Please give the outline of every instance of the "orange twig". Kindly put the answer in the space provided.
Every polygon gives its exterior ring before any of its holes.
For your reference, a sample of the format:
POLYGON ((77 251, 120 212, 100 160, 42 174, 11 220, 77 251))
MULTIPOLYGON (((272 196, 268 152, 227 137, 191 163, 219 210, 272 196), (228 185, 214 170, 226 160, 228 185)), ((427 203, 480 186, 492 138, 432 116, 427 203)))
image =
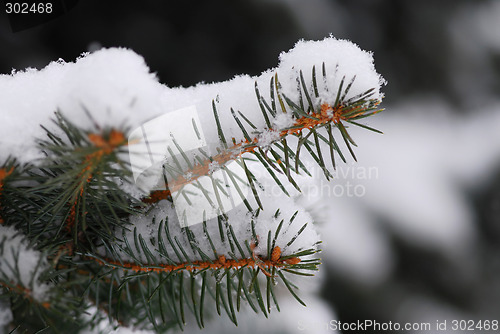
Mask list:
MULTIPOLYGON (((25 287, 20 284, 15 284, 14 286, 14 283, 8 284, 6 282, 0 281, 0 286, 2 286, 11 291, 12 291, 26 299, 27 299, 31 302, 35 301, 34 300, 32 296, 32 292, 31 289, 25 287)), ((46 309, 50 307, 50 303, 48 302, 43 302, 39 304, 46 309)))
POLYGON ((120 262, 107 259, 104 261, 98 259, 92 258, 93 260, 101 265, 104 265, 131 270, 137 272, 169 272, 181 270, 186 270, 190 271, 206 269, 206 268, 215 269, 234 269, 244 267, 252 267, 259 266, 262 270, 262 266, 270 268, 275 267, 283 267, 292 264, 296 264, 300 262, 300 258, 290 258, 283 260, 280 257, 276 258, 280 252, 279 247, 276 246, 272 253, 276 255, 270 259, 263 259, 257 256, 253 256, 250 258, 236 260, 232 259, 228 259, 223 255, 219 256, 219 258, 213 261, 194 261, 190 263, 185 262, 174 265, 163 264, 155 265, 146 265, 144 266, 128 262, 120 263, 120 262))
MULTIPOLYGON (((14 168, 12 167, 8 170, 2 167, 0 170, 0 201, 1 199, 4 183, 4 180, 13 172, 14 168)), ((4 221, 0 214, 0 224, 3 224, 4 221)), ((1 201, 0 203, 0 211, 1 209, 1 201)))
MULTIPOLYGON (((202 176, 209 174, 210 164, 213 160, 221 166, 229 161, 241 156, 245 153, 253 152, 259 145, 259 138, 255 137, 251 141, 246 140, 236 144, 224 151, 212 157, 212 161, 207 159, 202 164, 198 164, 191 170, 189 170, 191 176, 188 180, 182 175, 168 183, 168 190, 156 190, 151 192, 150 195, 142 200, 144 203, 149 204, 155 203, 161 200, 168 199, 172 193, 178 191, 185 185, 192 182, 202 176)), ((366 108, 360 108, 358 112, 348 116, 344 115, 353 110, 344 108, 346 107, 341 105, 334 107, 329 104, 325 103, 320 106, 320 111, 317 113, 311 113, 309 117, 302 117, 296 120, 291 129, 283 130, 279 132, 279 137, 281 138, 291 134, 297 134, 306 129, 311 129, 317 126, 331 122, 337 124, 344 120, 354 118, 365 112, 366 108)))
POLYGON ((93 175, 93 170, 95 167, 101 160, 104 155, 109 155, 117 148, 127 144, 126 139, 123 133, 114 129, 112 129, 109 134, 108 138, 106 139, 100 134, 96 134, 94 133, 88 134, 88 139, 98 150, 90 154, 85 157, 84 167, 79 175, 81 179, 79 187, 79 193, 71 206, 69 214, 66 220, 66 224, 65 228, 69 233, 74 225, 76 218, 76 207, 81 197, 83 196, 85 184, 89 183, 92 179, 93 175))

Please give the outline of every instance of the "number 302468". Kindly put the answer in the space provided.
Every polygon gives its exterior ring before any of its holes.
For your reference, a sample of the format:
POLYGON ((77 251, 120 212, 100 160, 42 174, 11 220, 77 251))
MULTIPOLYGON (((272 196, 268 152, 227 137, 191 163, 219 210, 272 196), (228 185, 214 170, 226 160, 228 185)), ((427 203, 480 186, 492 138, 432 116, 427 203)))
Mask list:
POLYGON ((13 3, 7 2, 5 5, 5 10, 7 14, 50 14, 53 10, 53 6, 51 2, 42 3, 35 3, 31 4, 25 3, 13 3))

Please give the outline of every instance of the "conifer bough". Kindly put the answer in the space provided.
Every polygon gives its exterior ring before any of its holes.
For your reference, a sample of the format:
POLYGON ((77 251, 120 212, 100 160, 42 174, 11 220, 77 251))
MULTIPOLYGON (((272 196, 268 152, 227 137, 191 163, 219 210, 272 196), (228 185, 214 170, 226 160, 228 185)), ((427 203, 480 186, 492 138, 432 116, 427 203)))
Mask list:
POLYGON ((280 66, 257 77, 239 76, 227 82, 174 90, 158 83, 138 56, 131 51, 120 49, 102 50, 80 58, 74 63, 56 62, 41 71, 26 71, 0 77, 0 111, 9 117, 0 127, 0 141, 6 143, 0 150, 0 274, 1 298, 7 302, 10 318, 6 328, 33 331, 45 329, 55 332, 75 331, 94 326, 107 317, 113 326, 130 326, 162 332, 173 327, 181 328, 192 322, 203 328, 207 320, 217 321, 216 315, 225 315, 237 326, 239 310, 247 307, 268 318, 286 292, 304 306, 299 293, 300 277, 311 276, 318 268, 319 237, 315 231, 311 216, 295 202, 304 175, 312 175, 309 169, 315 164, 329 180, 339 160, 357 159, 354 152, 355 143, 348 130, 351 125, 380 133, 361 120, 379 112, 383 80, 374 70, 372 56, 351 43, 330 37, 319 42, 301 41, 290 51, 280 55, 280 66), (133 174, 133 154, 141 154, 138 143, 128 136, 147 122, 163 115, 175 115, 174 111, 194 105, 198 116, 181 131, 194 131, 204 146, 185 150, 174 135, 159 163, 163 189, 157 183, 139 182, 133 174), (183 223, 178 202, 191 203, 187 211, 199 210, 204 218, 199 222, 183 223), (40 87, 49 85, 60 88, 40 96, 40 87), (27 119, 32 116, 38 124, 27 130, 27 119), (26 92, 26 82, 30 82, 31 91, 26 92), (209 209, 198 209, 201 202, 209 209), (234 205, 228 208, 228 197, 234 205))

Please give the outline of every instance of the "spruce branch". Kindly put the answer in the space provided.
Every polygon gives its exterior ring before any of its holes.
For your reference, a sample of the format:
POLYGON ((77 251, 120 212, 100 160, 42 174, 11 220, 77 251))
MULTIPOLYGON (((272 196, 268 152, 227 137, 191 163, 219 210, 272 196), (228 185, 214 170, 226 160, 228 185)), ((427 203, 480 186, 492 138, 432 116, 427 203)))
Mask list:
POLYGON ((1 207, 2 199, 2 193, 4 185, 5 179, 14 171, 14 167, 11 166, 10 168, 5 167, 1 168, 0 169, 0 224, 3 224, 4 221, 1 214, 2 210, 2 205, 1 207))
MULTIPOLYGON (((306 96, 307 108, 302 101, 293 101, 281 92, 277 73, 271 77, 270 86, 271 106, 261 95, 256 81, 255 92, 267 128, 260 130, 239 111, 238 115, 247 123, 246 127, 232 108, 232 116, 243 134, 244 140, 237 143, 233 140, 233 144, 229 145, 220 122, 215 101, 211 101, 220 141, 222 147, 218 149, 219 153, 204 160, 190 162, 191 169, 177 171, 173 179, 169 181, 167 190, 155 190, 143 199, 144 203, 151 204, 170 197, 172 193, 182 191, 183 187, 199 178, 210 174, 210 167, 214 162, 221 166, 242 157, 247 153, 251 153, 266 166, 269 173, 284 192, 288 193, 274 172, 285 174, 290 182, 300 191, 292 176, 299 173, 300 169, 309 174, 300 160, 301 149, 303 145, 323 171, 328 180, 331 176, 323 157, 320 140, 328 145, 332 168, 336 169, 335 158, 335 151, 345 163, 345 158, 333 136, 333 128, 337 128, 354 160, 357 160, 351 145, 357 146, 348 132, 344 122, 378 133, 383 132, 355 121, 377 114, 384 109, 377 108, 382 101, 371 97, 376 90, 371 89, 348 99, 345 99, 355 80, 355 75, 344 88, 345 76, 341 82, 332 104, 321 101, 315 67, 312 67, 312 85, 309 89, 300 70, 297 80, 300 84, 297 88, 301 94, 306 96), (276 118, 278 113, 291 114, 293 124, 281 128, 272 125, 270 120, 276 118), (286 138, 291 135, 299 140, 294 151, 290 148, 286 138), (319 133, 320 129, 327 129, 328 138, 319 133), (278 98, 280 108, 278 110, 273 96, 278 98), (312 135, 313 141, 308 140, 312 135), (271 152, 272 158, 267 155, 271 152), (191 176, 187 180, 186 175, 191 176)), ((242 164, 256 201, 260 203, 255 185, 255 176, 242 164)), ((327 86, 326 70, 323 62, 323 91, 330 92, 327 86)))
MULTIPOLYGON (((268 317, 286 292, 303 305, 297 279, 313 275, 319 268, 319 242, 310 217, 296 206, 291 197, 293 188, 300 191, 297 175, 311 175, 302 156, 307 153, 329 180, 338 160, 347 161, 346 149, 354 160, 356 143, 350 133, 350 125, 381 133, 359 121, 380 112, 381 96, 377 89, 357 89, 358 75, 346 75, 334 86, 325 64, 320 62, 315 65, 281 69, 269 77, 269 91, 261 90, 263 80, 257 79, 249 91, 255 93, 254 114, 237 106, 219 103, 219 96, 206 105, 213 114, 215 145, 186 151, 181 139, 172 135, 161 166, 165 190, 149 190, 138 200, 126 188, 136 186, 128 156, 136 142, 125 140, 131 129, 124 126, 107 126, 91 119, 92 127, 81 126, 61 112, 55 112, 54 129, 43 127, 46 137, 37 142, 45 157, 39 161, 21 165, 10 159, 0 167, 0 235, 22 235, 24 248, 20 252, 10 247, 6 238, 0 240, 0 250, 11 254, 9 260, 0 266, 0 284, 2 292, 18 312, 16 322, 34 315, 33 321, 18 328, 27 330, 44 328, 63 333, 69 328, 80 329, 106 317, 113 326, 133 326, 163 332, 175 327, 182 329, 191 321, 203 329, 208 317, 224 316, 237 326, 239 312, 247 308, 268 317), (182 199, 195 210, 195 196, 202 198, 217 214, 202 220, 192 225, 175 209, 176 201, 182 199), (23 251, 36 253, 37 262, 26 267, 22 262, 23 251), (267 180, 279 187, 283 193, 269 198, 267 180), (232 196, 242 204, 226 211, 224 199, 232 196), (87 319, 81 315, 92 309, 100 310, 87 319), (223 171, 224 182, 213 175, 223 171)), ((192 118, 190 126, 200 142, 203 135, 198 123, 192 118)), ((332 76, 337 76, 338 65, 332 76)))
POLYGON ((71 248, 81 242, 92 247, 92 243, 84 232, 89 229, 104 239, 112 233, 113 228, 127 223, 127 215, 138 211, 131 207, 132 198, 118 187, 116 180, 127 181, 130 173, 128 163, 125 159, 127 142, 122 131, 111 128, 102 129, 98 127, 94 131, 82 130, 63 116, 60 112, 56 112, 56 124, 63 132, 66 138, 62 138, 45 128, 48 140, 40 140, 39 146, 47 155, 40 167, 30 172, 40 176, 38 184, 30 189, 29 194, 39 202, 38 212, 41 217, 45 217, 43 233, 50 231, 52 238, 71 237, 71 246, 67 242, 62 248, 67 248, 71 254, 71 248))
MULTIPOLYGON (((107 268, 105 277, 99 280, 99 286, 108 286, 110 296, 119 297, 110 299, 109 309, 113 310, 119 322, 127 323, 127 319, 122 318, 122 308, 132 307, 137 303, 148 312, 143 316, 152 319, 165 319, 164 323, 175 320, 180 329, 187 321, 183 310, 189 309, 195 318, 199 326, 203 326, 208 301, 214 302, 219 315, 224 311, 232 322, 237 324, 236 312, 241 308, 242 300, 250 305, 253 310, 258 313, 262 312, 267 316, 271 308, 270 296, 274 303, 278 303, 274 292, 276 281, 281 280, 299 302, 302 302, 290 284, 287 275, 308 275, 303 271, 314 271, 318 270, 319 260, 313 257, 319 251, 313 248, 305 249, 283 256, 281 248, 275 244, 285 223, 283 218, 274 234, 269 231, 268 241, 263 240, 267 245, 266 257, 255 253, 259 236, 253 233, 245 240, 239 240, 230 225, 224 230, 226 243, 230 240, 232 244, 228 259, 223 253, 224 249, 215 249, 213 241, 220 236, 211 235, 206 228, 206 221, 203 225, 206 236, 212 242, 212 257, 198 246, 195 235, 199 235, 188 227, 183 229, 185 238, 192 240, 190 249, 183 247, 180 240, 170 231, 168 217, 160 221, 155 241, 147 240, 134 229, 131 241, 124 235, 122 244, 118 246, 123 255, 116 259, 86 254, 81 254, 86 264, 93 268, 107 268), (168 295, 176 301, 169 310, 160 305, 164 302, 162 296, 172 285, 180 289, 189 284, 190 289, 185 291, 187 297, 182 297, 172 290, 168 295), (150 288, 142 292, 144 297, 129 304, 123 293, 141 288, 144 284, 150 288), (204 291, 210 286, 217 292, 207 300, 204 291), (123 256, 134 259, 132 262, 122 260, 123 256), (166 263, 157 263, 159 257, 166 263), (193 260, 197 255, 203 260, 193 260), (262 283, 261 276, 265 277, 266 282, 262 283), (268 296, 266 308, 264 296, 268 296), (309 259, 302 264, 301 258, 309 259), (196 294, 201 289, 202 295, 196 294)), ((290 246, 303 230, 289 240, 286 247, 290 246)), ((158 330, 164 327, 156 323, 158 330)), ((89 288, 96 288, 93 283, 89 288)), ((87 274, 82 270, 81 275, 87 274)))

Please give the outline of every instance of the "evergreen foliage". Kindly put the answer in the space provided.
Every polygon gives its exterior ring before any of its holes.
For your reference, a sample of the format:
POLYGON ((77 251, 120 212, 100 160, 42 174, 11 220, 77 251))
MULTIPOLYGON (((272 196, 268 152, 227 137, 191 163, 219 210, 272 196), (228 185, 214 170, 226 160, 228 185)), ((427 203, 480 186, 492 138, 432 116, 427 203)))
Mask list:
MULTIPOLYGON (((338 157, 345 163, 347 156, 341 146, 356 160, 353 146, 357 146, 348 130, 350 124, 372 131, 381 132, 358 121, 379 112, 380 99, 372 98, 373 89, 346 99, 356 77, 342 79, 338 87, 328 87, 326 68, 320 64, 319 70, 313 66, 311 79, 306 81, 301 70, 297 78, 299 99, 293 99, 282 92, 278 75, 271 77, 268 100, 261 95, 261 88, 255 82, 255 95, 267 129, 258 129, 241 111, 230 111, 244 138, 242 143, 226 136, 220 122, 216 102, 212 104, 220 145, 215 156, 201 150, 194 160, 177 147, 181 160, 177 166, 164 166, 164 173, 174 181, 167 184, 167 190, 156 190, 142 198, 135 198, 124 190, 123 183, 132 182, 130 164, 127 158, 129 129, 124 127, 104 128, 94 122, 94 129, 83 129, 64 116, 64 111, 56 112, 54 121, 64 137, 46 129, 46 138, 40 139, 37 146, 47 156, 40 162, 21 165, 12 157, 0 165, 0 220, 5 229, 11 228, 11 235, 0 240, 0 255, 10 254, 13 260, 0 267, 1 298, 8 300, 14 315, 14 333, 66 333, 94 325, 103 317, 108 317, 111 324, 153 329, 160 333, 174 327, 182 329, 187 322, 196 322, 202 329, 210 316, 227 316, 232 323, 238 324, 237 313, 245 306, 268 317, 274 308, 280 310, 277 290, 281 285, 300 303, 304 305, 293 277, 313 275, 320 263, 317 244, 291 252, 287 252, 308 224, 303 225, 278 246, 277 240, 292 225, 297 214, 286 216, 278 210, 272 216, 280 223, 266 235, 256 235, 255 224, 265 208, 259 195, 261 185, 249 166, 249 162, 261 164, 284 193, 289 195, 279 175, 285 175, 287 181, 299 190, 293 176, 310 173, 300 158, 307 152, 321 169, 327 179, 331 178, 331 169, 336 167, 338 157), (143 236, 130 221, 131 216, 147 216, 161 200, 172 201, 172 193, 177 190, 181 196, 185 184, 195 184, 198 178, 209 173, 209 165, 215 161, 222 169, 230 161, 236 161, 243 170, 257 207, 241 197, 251 217, 248 227, 249 238, 239 236, 234 230, 234 222, 223 213, 217 216, 217 229, 209 229, 206 223, 184 227, 181 234, 172 233, 172 219, 152 215, 151 223, 157 233, 143 236), (25 249, 33 251, 38 257, 36 269, 28 280, 20 268, 21 248, 14 249, 8 238, 22 238, 25 249), (290 126, 276 129, 272 121, 281 113, 289 114, 294 123, 290 126), (198 241, 202 238, 209 239, 210 251, 202 250, 198 241), (328 92, 335 103, 327 104, 319 92, 328 92), (83 317, 93 306, 101 311, 83 317), (255 250, 259 245, 267 251, 258 255, 255 250), (227 249, 219 249, 214 245, 223 243, 227 249), (193 176, 187 180, 186 172, 193 176)), ((238 182, 231 176, 233 185, 238 189, 238 182)), ((215 184, 214 189, 224 190, 215 184)))

